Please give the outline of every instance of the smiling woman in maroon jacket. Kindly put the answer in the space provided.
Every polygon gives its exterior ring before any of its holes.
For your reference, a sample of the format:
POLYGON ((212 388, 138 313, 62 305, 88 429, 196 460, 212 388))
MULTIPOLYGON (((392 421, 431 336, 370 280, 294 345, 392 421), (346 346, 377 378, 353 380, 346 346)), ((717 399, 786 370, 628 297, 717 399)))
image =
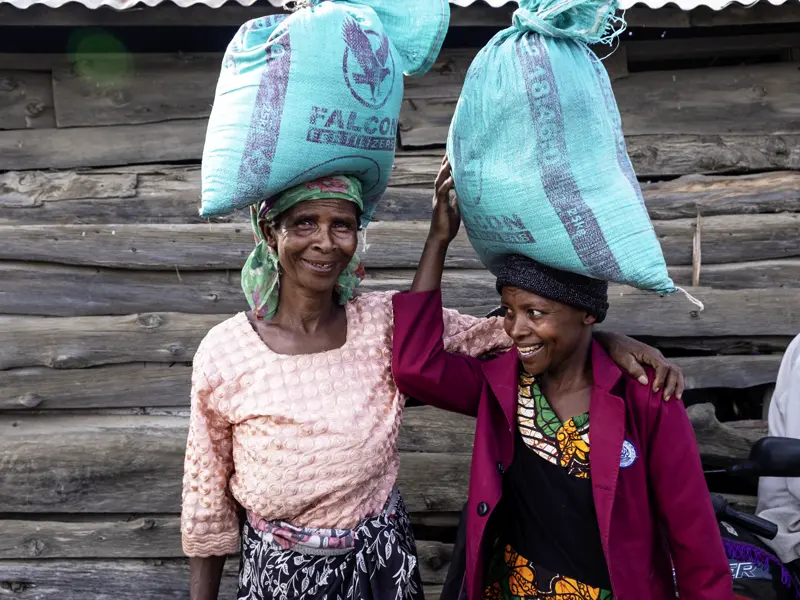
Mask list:
POLYGON ((486 362, 444 351, 440 285, 446 252, 460 225, 456 201, 448 196, 453 184, 446 161, 439 177, 430 234, 410 293, 394 296, 393 374, 400 390, 429 404, 477 417, 467 510, 466 573, 462 589, 470 600, 554 599, 569 600, 674 600, 673 564, 680 599, 732 600, 731 575, 707 491, 691 424, 681 401, 663 402, 658 394, 622 373, 592 336, 592 325, 603 320, 607 310, 607 283, 549 268, 522 256, 508 256, 496 283, 506 310, 505 330, 515 343, 514 350, 486 362))

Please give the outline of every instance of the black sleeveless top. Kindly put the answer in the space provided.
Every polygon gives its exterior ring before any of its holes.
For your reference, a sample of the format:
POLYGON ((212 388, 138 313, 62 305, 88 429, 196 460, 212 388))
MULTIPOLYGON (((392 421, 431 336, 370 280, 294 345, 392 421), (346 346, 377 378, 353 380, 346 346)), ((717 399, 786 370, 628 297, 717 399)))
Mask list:
POLYGON ((610 597, 611 584, 602 547, 589 474, 588 414, 561 422, 552 410, 532 377, 521 374, 514 459, 503 477, 503 517, 500 540, 505 548, 509 546, 539 572, 556 575, 607 591, 602 597, 610 597))

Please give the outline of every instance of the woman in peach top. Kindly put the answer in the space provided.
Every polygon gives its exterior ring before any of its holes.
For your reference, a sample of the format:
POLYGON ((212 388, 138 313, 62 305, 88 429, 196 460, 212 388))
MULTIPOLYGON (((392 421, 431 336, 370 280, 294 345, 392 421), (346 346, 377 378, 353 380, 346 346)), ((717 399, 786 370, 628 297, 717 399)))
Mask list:
MULTIPOLYGON (((237 599, 243 600, 334 598, 348 600, 423 598, 411 523, 395 486, 399 462, 396 442, 405 399, 392 381, 392 293, 353 294, 364 273, 355 252, 362 201, 359 181, 338 175, 298 186, 251 210, 257 245, 242 271, 242 286, 252 310, 232 317, 211 330, 198 348, 193 365, 191 417, 183 480, 182 545, 190 560, 191 600, 217 600, 225 556, 242 551, 237 599)), ((446 349, 474 356, 511 346, 498 319, 477 319, 445 309, 446 349)), ((602 342, 616 362, 637 376, 644 373, 638 362, 658 367, 662 384, 670 373, 670 393, 681 375, 659 353, 623 336, 605 335, 602 342)))

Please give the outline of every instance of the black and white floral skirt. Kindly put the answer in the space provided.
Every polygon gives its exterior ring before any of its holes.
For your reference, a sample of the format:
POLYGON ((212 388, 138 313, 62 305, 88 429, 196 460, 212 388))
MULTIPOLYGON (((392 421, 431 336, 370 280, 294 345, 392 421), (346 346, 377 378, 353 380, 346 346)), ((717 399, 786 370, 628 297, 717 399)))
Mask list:
POLYGON ((267 522, 250 513, 244 521, 242 539, 242 552, 237 600, 424 600, 416 552, 416 548, 409 517, 398 492, 394 490, 381 515, 364 520, 351 530, 301 528, 282 522, 267 522))

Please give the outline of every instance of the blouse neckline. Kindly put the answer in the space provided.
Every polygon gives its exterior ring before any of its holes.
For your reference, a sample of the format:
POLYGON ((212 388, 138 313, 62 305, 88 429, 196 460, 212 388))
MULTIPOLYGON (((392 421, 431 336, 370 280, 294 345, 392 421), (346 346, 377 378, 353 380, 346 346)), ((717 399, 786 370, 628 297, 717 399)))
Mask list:
POLYGON ((247 330, 249 335, 253 336, 269 353, 277 357, 286 358, 308 356, 327 355, 331 353, 340 352, 349 348, 352 343, 353 333, 353 324, 355 320, 353 302, 351 301, 345 304, 346 318, 346 338, 344 343, 339 347, 319 352, 288 354, 278 352, 272 349, 253 326, 248 317, 246 312, 240 312, 237 316, 243 321, 243 325, 247 330))

